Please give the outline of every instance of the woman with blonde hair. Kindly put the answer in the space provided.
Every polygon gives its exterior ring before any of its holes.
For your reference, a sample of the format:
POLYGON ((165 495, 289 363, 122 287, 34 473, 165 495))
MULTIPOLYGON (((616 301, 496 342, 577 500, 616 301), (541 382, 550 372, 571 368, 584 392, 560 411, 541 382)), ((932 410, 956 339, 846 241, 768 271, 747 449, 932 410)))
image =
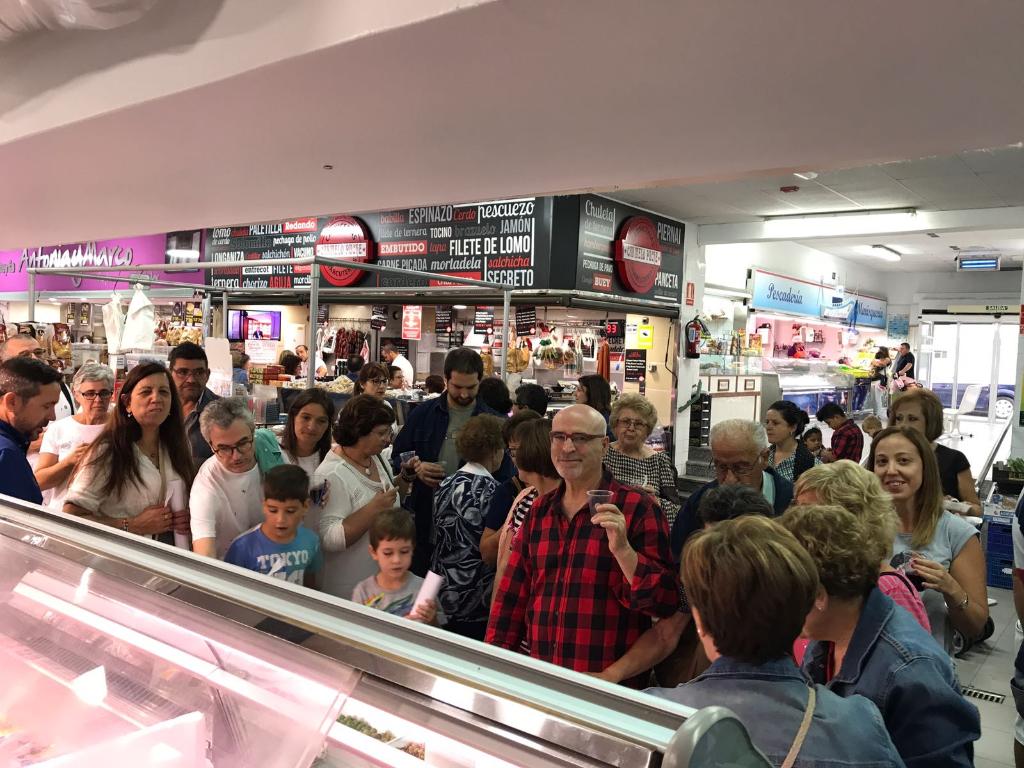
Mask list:
POLYGON ((893 499, 899 523, 890 564, 897 569, 903 569, 912 580, 918 580, 935 639, 950 653, 954 650, 953 629, 972 642, 982 634, 989 616, 987 601, 985 560, 976 528, 958 516, 944 510, 938 465, 933 451, 924 434, 916 429, 901 427, 889 427, 878 434, 872 443, 866 467, 874 472, 893 499))
POLYGON ((775 765, 903 766, 874 706, 859 697, 847 698, 821 684, 808 685, 789 653, 820 588, 815 563, 798 541, 775 521, 758 515, 746 515, 698 532, 687 542, 682 570, 698 635, 712 665, 691 681, 673 688, 650 688, 647 692, 697 709, 712 704, 729 707, 747 726, 752 742, 775 765))
POLYGON ((926 631, 931 632, 931 628, 925 607, 916 587, 905 574, 889 565, 898 522, 892 498, 883 488, 878 478, 871 472, 849 460, 841 460, 834 463, 817 466, 804 473, 796 483, 794 499, 797 504, 822 504, 839 506, 853 513, 864 522, 871 541, 872 548, 880 564, 878 588, 898 605, 910 612, 926 631))
POLYGON ((803 626, 803 635, 815 641, 808 648, 802 666, 808 680, 844 697, 864 696, 877 706, 890 736, 908 768, 964 768, 973 765, 973 742, 980 737, 979 711, 962 696, 951 660, 915 620, 878 589, 878 542, 867 521, 836 505, 793 506, 778 520, 807 550, 817 569, 820 584, 803 626))

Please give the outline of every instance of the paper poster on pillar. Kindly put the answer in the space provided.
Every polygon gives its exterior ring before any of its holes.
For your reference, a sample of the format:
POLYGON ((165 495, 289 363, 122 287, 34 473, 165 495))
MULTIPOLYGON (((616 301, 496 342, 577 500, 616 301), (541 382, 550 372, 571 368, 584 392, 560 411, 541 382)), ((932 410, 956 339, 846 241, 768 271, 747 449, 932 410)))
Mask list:
POLYGON ((422 306, 416 305, 407 305, 403 307, 402 324, 402 339, 407 340, 420 340, 422 331, 422 306))

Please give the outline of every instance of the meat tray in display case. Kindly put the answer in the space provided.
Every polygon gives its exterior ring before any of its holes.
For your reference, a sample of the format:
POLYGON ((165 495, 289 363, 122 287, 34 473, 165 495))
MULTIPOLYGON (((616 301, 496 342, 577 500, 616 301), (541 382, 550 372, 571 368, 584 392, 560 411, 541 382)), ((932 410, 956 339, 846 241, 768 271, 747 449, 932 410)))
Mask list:
POLYGON ((141 766, 201 767, 383 766, 464 768, 646 766, 768 765, 747 740, 743 726, 726 711, 713 707, 698 712, 499 649, 94 524, 0 497, 0 665, 5 679, 0 694, 0 767, 34 765, 58 768, 141 766))

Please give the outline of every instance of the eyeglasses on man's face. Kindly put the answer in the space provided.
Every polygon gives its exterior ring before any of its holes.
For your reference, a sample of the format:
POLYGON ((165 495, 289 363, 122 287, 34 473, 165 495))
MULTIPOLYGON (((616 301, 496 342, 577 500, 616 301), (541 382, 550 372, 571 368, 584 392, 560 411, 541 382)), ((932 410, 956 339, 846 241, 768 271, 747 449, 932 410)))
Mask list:
POLYGON ((248 451, 252 449, 254 442, 252 438, 246 438, 233 445, 211 445, 213 452, 218 456, 224 458, 229 458, 232 454, 236 452, 240 455, 245 455, 248 451))
POLYGON ((603 439, 607 435, 601 434, 573 433, 556 432, 552 432, 550 436, 552 443, 560 446, 570 441, 574 446, 583 446, 588 444, 595 440, 603 439))
POLYGON ((204 377, 209 372, 205 367, 195 368, 185 368, 179 367, 172 369, 172 373, 178 378, 184 380, 193 379, 198 380, 204 377))
POLYGON ((760 467, 757 463, 751 462, 740 462, 728 463, 712 460, 709 465, 710 469, 718 479, 723 479, 727 477, 730 472, 736 477, 741 479, 749 477, 760 471, 760 467))

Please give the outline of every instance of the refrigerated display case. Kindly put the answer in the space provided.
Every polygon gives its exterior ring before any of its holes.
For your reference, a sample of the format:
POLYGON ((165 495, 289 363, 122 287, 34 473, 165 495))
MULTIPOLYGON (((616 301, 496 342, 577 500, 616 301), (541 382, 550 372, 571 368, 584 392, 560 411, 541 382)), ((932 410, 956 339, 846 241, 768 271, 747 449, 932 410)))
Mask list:
POLYGON ((855 377, 839 370, 836 364, 825 360, 787 358, 771 358, 763 360, 765 371, 772 370, 777 374, 781 398, 793 402, 813 418, 820 407, 830 402, 838 403, 849 412, 852 399, 855 377))
POLYGON ((748 742, 732 737, 744 729, 725 709, 693 710, 505 651, 99 525, 0 497, 0 659, 6 682, 0 694, 0 765, 85 766, 374 766, 467 768, 720 765, 723 757, 751 766, 769 765, 748 742))

